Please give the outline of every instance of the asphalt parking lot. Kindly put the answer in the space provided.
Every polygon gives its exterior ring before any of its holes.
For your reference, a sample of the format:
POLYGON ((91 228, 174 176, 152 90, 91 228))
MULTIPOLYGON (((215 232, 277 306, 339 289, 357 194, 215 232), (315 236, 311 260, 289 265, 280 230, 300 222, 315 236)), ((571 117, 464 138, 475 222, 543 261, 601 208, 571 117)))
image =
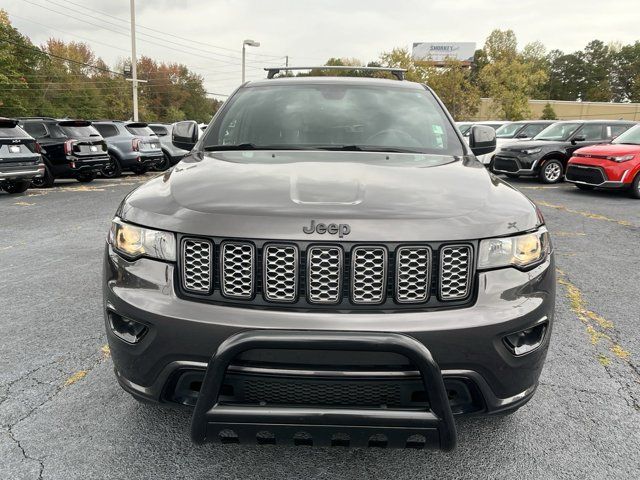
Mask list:
POLYGON ((640 202, 621 193, 583 192, 570 185, 544 186, 527 179, 511 182, 541 206, 556 245, 558 274, 558 305, 553 340, 535 399, 513 416, 488 419, 458 419, 459 447, 452 453, 406 450, 378 450, 193 445, 189 438, 190 412, 138 404, 116 384, 104 332, 100 284, 103 243, 112 216, 123 196, 146 179, 130 175, 117 180, 98 180, 85 186, 73 181, 57 183, 51 190, 29 190, 23 195, 0 194, 0 446, 0 479, 175 478, 431 478, 638 478, 640 474, 640 340, 638 325, 640 275, 637 250, 640 243, 640 202))

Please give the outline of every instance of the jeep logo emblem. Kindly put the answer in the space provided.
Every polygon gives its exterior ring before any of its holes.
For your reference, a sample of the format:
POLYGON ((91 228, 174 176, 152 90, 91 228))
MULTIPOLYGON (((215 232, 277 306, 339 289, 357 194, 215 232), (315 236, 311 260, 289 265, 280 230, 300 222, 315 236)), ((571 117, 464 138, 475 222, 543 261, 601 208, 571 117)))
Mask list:
POLYGON ((336 224, 332 223, 327 225, 323 223, 318 223, 316 224, 315 220, 311 220, 310 226, 304 226, 302 229, 305 234, 313 234, 314 232, 319 234, 323 234, 327 233, 333 235, 337 234, 341 238, 349 234, 351 230, 349 224, 336 224))

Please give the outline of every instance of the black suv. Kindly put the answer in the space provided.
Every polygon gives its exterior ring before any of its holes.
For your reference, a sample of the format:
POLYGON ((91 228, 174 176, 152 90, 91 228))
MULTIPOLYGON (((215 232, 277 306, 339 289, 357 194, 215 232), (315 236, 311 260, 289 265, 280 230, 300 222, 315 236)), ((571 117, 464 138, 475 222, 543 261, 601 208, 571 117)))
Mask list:
POLYGON ((550 184, 559 182, 563 179, 567 164, 574 151, 581 147, 603 143, 607 143, 637 123, 629 121, 601 120, 573 120, 557 122, 544 129, 530 141, 525 141, 506 146, 496 153, 493 160, 493 172, 502 173, 512 178, 523 176, 530 176, 537 177, 541 182, 550 184))
POLYGON ((377 78, 311 76, 268 79, 243 83, 218 112, 199 141, 196 122, 180 122, 173 127, 173 143, 190 152, 179 164, 128 194, 117 210, 105 247, 103 287, 105 323, 117 379, 122 387, 140 401, 193 405, 192 439, 203 441, 453 448, 456 442, 455 414, 503 414, 514 411, 532 399, 544 361, 553 324, 556 280, 552 249, 542 216, 529 198, 488 172, 474 156, 495 149, 495 129, 473 125, 468 146, 441 101, 429 87, 417 83, 377 78))
POLYGON ((33 179, 43 176, 44 168, 41 157, 39 144, 23 130, 18 125, 18 120, 0 117, 0 189, 4 190, 9 193, 21 193, 27 190, 33 179))
POLYGON ((97 174, 109 161, 106 143, 96 129, 92 127, 91 122, 83 120, 59 120, 54 118, 40 117, 25 117, 19 119, 20 125, 28 133, 40 144, 45 167, 44 175, 33 180, 32 184, 36 187, 51 187, 57 178, 72 178, 84 183, 93 181, 97 174))

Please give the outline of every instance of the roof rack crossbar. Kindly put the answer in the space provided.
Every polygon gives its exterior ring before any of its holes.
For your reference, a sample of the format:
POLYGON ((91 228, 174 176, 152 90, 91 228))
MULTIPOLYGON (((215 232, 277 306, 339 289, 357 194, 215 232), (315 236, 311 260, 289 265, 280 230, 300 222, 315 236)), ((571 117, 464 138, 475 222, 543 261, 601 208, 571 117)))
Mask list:
POLYGON ((266 77, 271 80, 277 74, 284 71, 313 70, 326 70, 347 71, 352 70, 374 72, 388 72, 390 73, 399 80, 403 80, 406 69, 391 67, 375 67, 353 66, 324 66, 304 67, 267 67, 263 69, 268 72, 266 77))

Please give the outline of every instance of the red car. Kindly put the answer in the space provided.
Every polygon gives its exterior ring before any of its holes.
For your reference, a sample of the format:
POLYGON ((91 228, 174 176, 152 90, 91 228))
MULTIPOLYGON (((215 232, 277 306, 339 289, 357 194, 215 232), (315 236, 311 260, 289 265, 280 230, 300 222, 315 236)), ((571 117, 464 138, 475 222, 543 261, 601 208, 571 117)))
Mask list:
POLYGON ((640 199, 640 125, 636 125, 619 136, 612 143, 586 147, 576 150, 568 163, 565 180, 575 184, 579 189, 590 190, 595 188, 616 189, 628 189, 633 198, 640 199))

